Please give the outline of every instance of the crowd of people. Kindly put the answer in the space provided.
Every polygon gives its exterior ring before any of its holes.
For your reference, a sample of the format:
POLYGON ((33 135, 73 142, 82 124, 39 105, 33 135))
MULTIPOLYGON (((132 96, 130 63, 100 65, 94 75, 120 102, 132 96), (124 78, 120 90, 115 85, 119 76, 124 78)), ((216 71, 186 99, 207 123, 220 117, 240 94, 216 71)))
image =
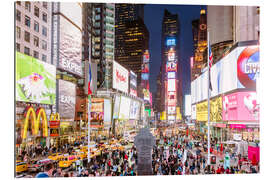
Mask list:
MULTIPOLYGON (((152 171, 153 175, 178 175, 201 174, 226 174, 249 173, 259 173, 259 167, 258 162, 254 163, 250 162, 246 164, 246 169, 243 169, 243 162, 248 160, 240 154, 230 161, 236 161, 229 166, 225 166, 224 154, 227 153, 225 148, 217 146, 213 143, 211 147, 213 152, 214 147, 220 152, 220 160, 208 165, 207 162, 207 141, 199 136, 192 137, 190 136, 187 138, 185 134, 180 134, 169 137, 163 136, 157 141, 153 148, 152 155, 152 171), (201 142, 196 145, 195 141, 201 142)), ((99 156, 92 157, 89 164, 86 159, 77 163, 69 169, 58 168, 56 164, 50 164, 44 168, 44 172, 37 174, 36 177, 43 175, 43 176, 54 177, 75 177, 98 176, 134 176, 138 175, 137 169, 138 159, 137 151, 135 145, 124 151, 118 149, 114 150, 103 150, 99 156)), ((60 147, 53 147, 49 148, 35 147, 30 148, 29 153, 23 151, 20 157, 24 159, 24 158, 34 154, 38 156, 48 155, 49 153, 62 152, 71 152, 73 145, 68 145, 60 147)), ((76 144, 79 145, 84 142, 80 142, 76 144)))

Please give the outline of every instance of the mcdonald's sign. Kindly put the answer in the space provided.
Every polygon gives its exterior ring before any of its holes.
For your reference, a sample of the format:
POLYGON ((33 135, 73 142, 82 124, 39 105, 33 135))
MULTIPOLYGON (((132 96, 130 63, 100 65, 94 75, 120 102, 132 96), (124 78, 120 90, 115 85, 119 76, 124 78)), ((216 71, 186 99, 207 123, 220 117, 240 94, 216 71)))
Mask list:
POLYGON ((50 116, 49 127, 52 128, 59 128, 60 126, 60 117, 59 113, 55 113, 57 114, 51 114, 50 116))
POLYGON ((31 120, 32 128, 32 134, 34 135, 38 135, 40 122, 40 118, 42 118, 43 133, 43 137, 47 137, 48 135, 48 123, 46 115, 44 108, 39 108, 35 111, 33 107, 32 106, 28 106, 26 109, 24 116, 25 118, 23 130, 22 137, 22 139, 25 139, 27 137, 27 133, 29 124, 29 120, 31 120))

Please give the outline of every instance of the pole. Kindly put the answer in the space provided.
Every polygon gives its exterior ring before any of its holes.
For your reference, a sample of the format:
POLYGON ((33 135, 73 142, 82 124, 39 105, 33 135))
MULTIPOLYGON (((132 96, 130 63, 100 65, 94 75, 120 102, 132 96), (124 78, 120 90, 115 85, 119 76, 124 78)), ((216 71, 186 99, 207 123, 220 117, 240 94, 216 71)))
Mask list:
POLYGON ((208 140, 208 155, 207 164, 210 165, 210 101, 209 103, 210 99, 209 101, 210 96, 209 85, 209 71, 210 73, 209 68, 209 47, 210 49, 209 45, 210 47, 209 40, 209 30, 207 33, 208 46, 208 50, 207 55, 208 55, 207 59, 208 58, 207 62, 208 70, 207 76, 208 78, 207 77, 208 81, 207 79, 208 84, 207 87, 208 95, 207 99, 208 103, 208 134, 207 132, 208 140))
POLYGON ((90 163, 90 119, 91 115, 90 117, 91 106, 91 95, 89 95, 90 97, 88 100, 89 101, 88 104, 88 163, 90 163))

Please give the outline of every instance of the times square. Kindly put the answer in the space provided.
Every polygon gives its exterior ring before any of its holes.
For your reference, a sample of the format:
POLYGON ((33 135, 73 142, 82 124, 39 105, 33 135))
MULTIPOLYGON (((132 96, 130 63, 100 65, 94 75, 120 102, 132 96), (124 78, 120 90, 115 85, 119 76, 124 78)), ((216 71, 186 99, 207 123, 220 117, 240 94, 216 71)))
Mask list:
POLYGON ((260 79, 260 31, 259 27, 260 6, 230 6, 134 4, 99 3, 15 1, 15 10, 15 80, 16 90, 15 97, 15 168, 14 177, 19 178, 111 176, 181 175, 230 174, 243 174, 260 173, 260 104, 258 96, 260 79), (156 19, 149 18, 156 15, 156 19))

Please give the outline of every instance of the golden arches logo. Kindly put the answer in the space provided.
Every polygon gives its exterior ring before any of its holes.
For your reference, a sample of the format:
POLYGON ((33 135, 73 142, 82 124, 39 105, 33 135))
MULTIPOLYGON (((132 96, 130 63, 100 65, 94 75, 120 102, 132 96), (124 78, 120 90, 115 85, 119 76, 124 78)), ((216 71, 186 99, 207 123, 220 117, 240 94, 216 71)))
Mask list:
POLYGON ((59 113, 55 113, 57 114, 51 114, 50 117, 50 121, 60 121, 60 117, 59 113))
POLYGON ((25 139, 27 136, 27 134, 29 123, 30 118, 32 117, 32 133, 33 135, 37 135, 39 131, 40 119, 41 118, 42 118, 43 132, 43 137, 47 137, 48 135, 48 123, 46 114, 44 108, 38 108, 36 112, 35 111, 33 107, 30 106, 26 108, 25 118, 23 132, 22 138, 25 139))

